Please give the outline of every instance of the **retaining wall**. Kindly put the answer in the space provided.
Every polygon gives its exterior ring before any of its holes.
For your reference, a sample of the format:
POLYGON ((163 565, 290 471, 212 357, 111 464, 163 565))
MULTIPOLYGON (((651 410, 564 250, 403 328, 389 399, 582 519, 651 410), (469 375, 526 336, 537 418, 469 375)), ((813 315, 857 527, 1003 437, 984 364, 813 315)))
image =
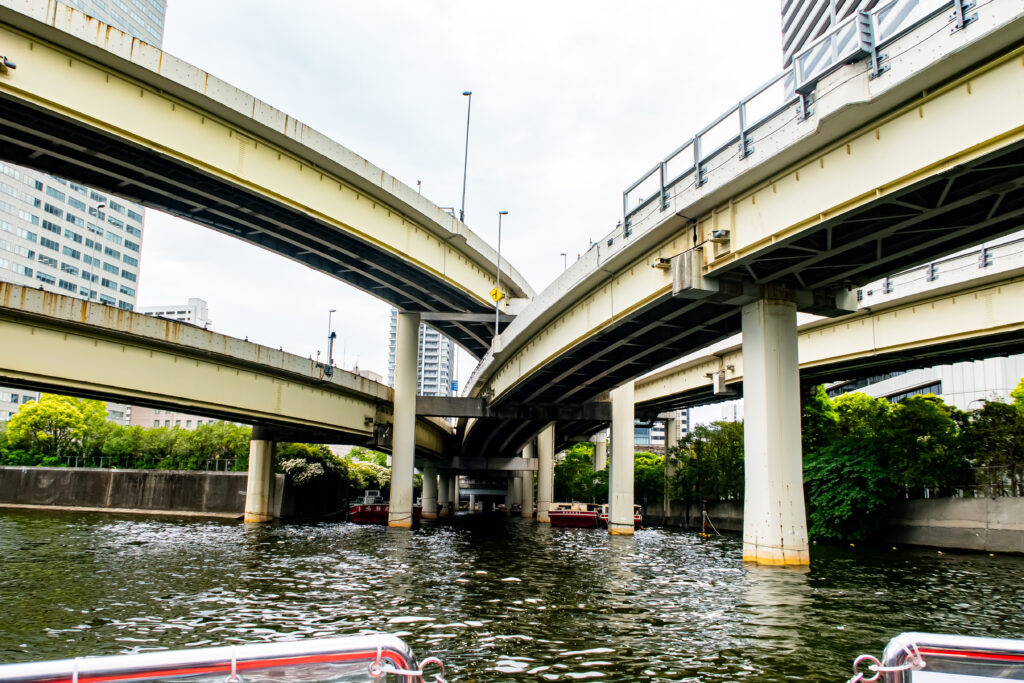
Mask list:
MULTIPOLYGON (((882 531, 877 540, 900 545, 915 545, 980 551, 1024 553, 1024 498, 944 498, 911 500, 893 506, 890 512, 891 523, 882 531)), ((691 505, 687 514, 684 504, 672 500, 667 520, 663 515, 661 502, 647 506, 649 524, 699 529, 702 524, 699 505, 691 505)), ((743 501, 729 501, 709 504, 709 518, 719 531, 742 532, 743 514, 743 501)))
MULTIPOLYGON (((181 514, 227 517, 241 517, 244 512, 247 472, 219 472, 46 467, 0 467, 0 507, 54 507, 74 509, 181 514)), ((284 475, 277 474, 273 507, 275 517, 288 516, 289 510, 281 503, 286 499, 284 475)))

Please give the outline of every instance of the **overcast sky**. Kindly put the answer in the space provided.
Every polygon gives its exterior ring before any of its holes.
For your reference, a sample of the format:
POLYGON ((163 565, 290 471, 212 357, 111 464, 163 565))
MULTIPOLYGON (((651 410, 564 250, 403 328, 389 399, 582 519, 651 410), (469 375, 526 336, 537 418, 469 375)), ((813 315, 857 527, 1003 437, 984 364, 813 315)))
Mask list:
MULTIPOLYGON (((713 3, 682 0, 620 2, 562 0, 505 2, 430 0, 375 2, 336 0, 169 0, 163 49, 248 92, 331 137, 410 186, 422 181, 422 193, 439 206, 459 206, 467 103, 462 90, 473 90, 465 222, 482 238, 496 245, 498 210, 504 210, 502 252, 539 292, 563 271, 563 251, 570 262, 621 219, 621 191, 657 161, 781 68, 779 3, 774 0, 728 0, 713 3)), ((207 300, 215 331, 305 355, 324 349, 330 308, 335 308, 336 362, 386 374, 388 305, 328 277, 205 228, 148 211, 139 288, 139 306, 178 303, 195 296, 207 300)), ((457 372, 464 379, 473 368, 464 353, 457 372)))

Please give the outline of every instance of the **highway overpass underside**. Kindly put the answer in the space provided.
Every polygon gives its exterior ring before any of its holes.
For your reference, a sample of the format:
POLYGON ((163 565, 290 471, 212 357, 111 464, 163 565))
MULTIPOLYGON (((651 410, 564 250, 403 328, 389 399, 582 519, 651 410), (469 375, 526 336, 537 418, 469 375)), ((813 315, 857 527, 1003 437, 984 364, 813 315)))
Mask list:
MULTIPOLYGON (((270 198, 158 150, 133 144, 84 123, 5 98, 0 123, 0 158, 109 192, 200 224, 287 257, 375 295, 402 310, 433 311, 464 311, 484 314, 494 311, 453 286, 427 279, 405 259, 344 231, 309 213, 270 198)), ((430 323, 478 356, 483 354, 493 333, 493 322, 440 321, 430 323)))
MULTIPOLYGON (((494 402, 589 402, 645 372, 678 359, 740 331, 740 306, 756 298, 748 293, 766 286, 783 285, 796 291, 836 293, 1019 229, 1024 215, 1024 146, 1019 143, 922 181, 893 196, 888 196, 821 224, 817 228, 731 264, 715 269, 731 293, 693 300, 673 295, 670 288, 558 355, 494 402)), ((509 456, 544 425, 539 421, 481 424, 468 431, 463 451, 509 456)), ((560 424, 558 433, 571 440, 573 433, 584 433, 596 425, 560 424)), ((812 305, 808 312, 832 312, 812 305)))

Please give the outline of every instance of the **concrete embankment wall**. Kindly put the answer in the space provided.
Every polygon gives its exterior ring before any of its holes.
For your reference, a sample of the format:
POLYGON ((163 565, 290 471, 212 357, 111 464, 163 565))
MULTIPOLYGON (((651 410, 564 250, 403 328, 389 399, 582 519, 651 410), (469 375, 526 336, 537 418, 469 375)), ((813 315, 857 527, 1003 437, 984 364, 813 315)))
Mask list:
MULTIPOLYGON (((43 467, 0 467, 0 507, 40 507, 213 516, 234 518, 243 515, 247 478, 246 472, 222 472, 43 467)), ((282 510, 282 501, 285 497, 284 475, 278 474, 273 507, 276 516, 287 516, 287 510, 282 510)))
POLYGON ((1024 498, 943 498, 906 501, 893 509, 892 523, 884 532, 884 538, 894 543, 995 552, 1009 552, 1024 553, 1024 498))
MULTIPOLYGON (((1024 553, 1024 498, 946 498, 911 500, 893 506, 890 516, 891 523, 882 531, 878 540, 899 545, 916 545, 979 551, 1024 553)), ((663 516, 661 503, 648 505, 648 519, 650 524, 699 529, 701 525, 701 513, 698 505, 691 505, 688 512, 689 524, 684 523, 688 513, 682 503, 671 501, 668 519, 663 516)), ((730 501, 709 504, 709 518, 719 531, 742 532, 743 501, 730 501)))

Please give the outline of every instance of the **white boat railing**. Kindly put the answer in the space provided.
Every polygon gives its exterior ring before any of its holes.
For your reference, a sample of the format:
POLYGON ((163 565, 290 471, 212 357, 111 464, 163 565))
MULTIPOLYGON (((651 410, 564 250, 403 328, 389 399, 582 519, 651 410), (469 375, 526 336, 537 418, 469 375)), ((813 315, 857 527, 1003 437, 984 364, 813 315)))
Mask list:
POLYGON ((871 683, 880 679, 886 683, 947 683, 992 680, 1024 680, 1024 640, 1000 638, 922 633, 911 632, 902 634, 892 639, 886 647, 881 660, 871 655, 861 655, 854 660, 853 674, 848 683, 871 683))
POLYGON ((424 680, 423 666, 436 664, 438 673, 430 676, 431 680, 443 681, 443 667, 437 659, 429 658, 418 664, 410 647, 395 636, 382 634, 217 647, 162 651, 138 654, 92 657, 0 665, 0 683, 134 683, 144 681, 162 681, 187 680, 191 683, 262 683, 271 681, 296 680, 305 683, 346 683, 360 681, 398 680, 407 683, 424 680))

